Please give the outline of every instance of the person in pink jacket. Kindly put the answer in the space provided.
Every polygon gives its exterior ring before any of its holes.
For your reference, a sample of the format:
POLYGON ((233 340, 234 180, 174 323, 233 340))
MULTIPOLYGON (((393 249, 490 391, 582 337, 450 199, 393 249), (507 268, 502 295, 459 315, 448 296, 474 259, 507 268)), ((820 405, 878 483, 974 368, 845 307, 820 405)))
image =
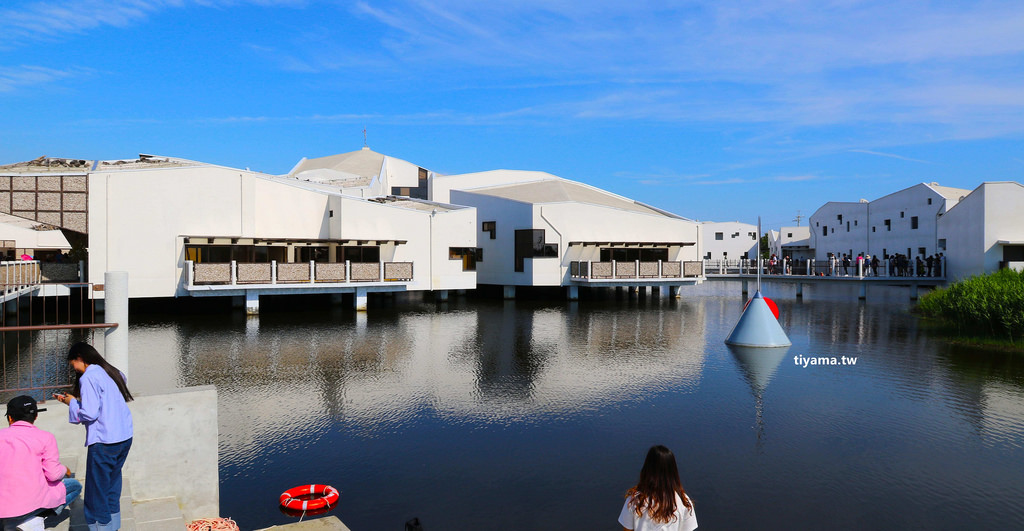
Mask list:
POLYGON ((39 513, 56 508, 60 508, 76 498, 82 489, 81 484, 70 476, 70 471, 60 463, 55 436, 34 426, 39 409, 35 400, 28 396, 17 396, 8 403, 6 415, 9 427, 0 431, 0 518, 4 530, 15 529, 26 531, 43 529, 43 520, 39 513))

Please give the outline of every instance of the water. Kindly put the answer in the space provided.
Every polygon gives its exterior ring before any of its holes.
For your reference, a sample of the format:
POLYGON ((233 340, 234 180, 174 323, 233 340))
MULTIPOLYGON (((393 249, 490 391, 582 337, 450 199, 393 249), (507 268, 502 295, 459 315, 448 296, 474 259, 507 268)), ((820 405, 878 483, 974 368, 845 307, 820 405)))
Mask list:
POLYGON ((771 359, 732 352, 723 343, 742 309, 738 283, 709 282, 674 301, 665 298, 512 302, 458 298, 443 306, 406 300, 371 308, 367 315, 325 306, 299 311, 266 311, 257 319, 223 313, 188 316, 132 315, 133 387, 149 391, 214 383, 219 391, 221 510, 245 530, 296 521, 277 510, 277 496, 289 487, 316 482, 341 489, 341 506, 332 512, 355 530, 396 529, 417 515, 430 530, 615 529, 625 490, 635 482, 648 446, 664 443, 675 452, 702 529, 795 529, 1020 528, 1024 523, 1024 356, 952 346, 922 329, 908 310, 906 290, 870 288, 867 302, 857 302, 855 288, 806 288, 803 302, 788 287, 765 287, 779 304, 793 347, 771 359), (796 356, 857 357, 856 365, 800 367, 792 359, 796 356))

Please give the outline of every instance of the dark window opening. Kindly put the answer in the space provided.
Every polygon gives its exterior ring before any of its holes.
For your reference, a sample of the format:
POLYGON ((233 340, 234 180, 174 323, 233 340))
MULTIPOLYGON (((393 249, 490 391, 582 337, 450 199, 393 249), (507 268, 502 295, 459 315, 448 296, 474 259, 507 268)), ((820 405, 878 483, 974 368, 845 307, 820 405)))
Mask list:
POLYGON ((338 248, 343 251, 343 260, 355 263, 372 263, 380 261, 380 250, 379 246, 346 246, 338 248))
POLYGON ((490 233, 490 239, 496 239, 496 221, 486 221, 482 223, 482 231, 490 233))
POLYGON ((918 218, 918 216, 911 217, 911 229, 917 229, 918 227, 918 218))
POLYGON ((557 258, 558 254, 557 245, 545 243, 545 231, 542 229, 524 229, 515 231, 515 241, 514 272, 525 272, 525 258, 544 258, 553 257, 557 258))
MULTIPOLYGON (((1019 262, 1024 261, 1024 246, 1018 245, 1003 245, 1003 261, 1010 262, 1019 262)), ((945 239, 940 240, 944 249, 945 239)))
POLYGON ((647 262, 668 261, 668 248, 602 248, 600 252, 600 262, 619 261, 636 261, 647 262))
POLYGON ((932 204, 932 198, 928 198, 927 200, 927 204, 930 205, 932 204))
POLYGON ((716 232, 715 235, 715 240, 723 240, 724 238, 724 233, 722 232, 716 232))
POLYGON ((838 216, 837 214, 837 221, 841 224, 843 221, 843 217, 840 213, 838 216))
POLYGON ((324 263, 329 262, 329 248, 320 246, 312 246, 308 247, 298 247, 298 262, 309 262, 311 261, 324 263))
POLYGON ((483 260, 481 248, 471 248, 449 247, 449 259, 451 260, 462 259, 462 271, 476 271, 476 263, 483 260))
POLYGON ((272 261, 287 262, 287 247, 281 246, 226 245, 188 245, 186 249, 186 259, 199 263, 228 263, 232 261, 239 263, 268 263, 272 261))
POLYGON ((891 231, 891 220, 889 219, 885 219, 884 222, 887 231, 891 231))
POLYGON ((822 235, 824 236, 827 236, 828 234, 828 227, 826 226, 821 228, 823 229, 822 235))
POLYGON ((391 191, 391 195, 402 196, 424 200, 428 199, 428 187, 427 183, 428 179, 428 172, 423 168, 419 168, 418 173, 418 185, 415 187, 392 187, 391 191))
POLYGON ((918 254, 923 256, 926 255, 926 248, 924 247, 919 247, 918 250, 918 254))

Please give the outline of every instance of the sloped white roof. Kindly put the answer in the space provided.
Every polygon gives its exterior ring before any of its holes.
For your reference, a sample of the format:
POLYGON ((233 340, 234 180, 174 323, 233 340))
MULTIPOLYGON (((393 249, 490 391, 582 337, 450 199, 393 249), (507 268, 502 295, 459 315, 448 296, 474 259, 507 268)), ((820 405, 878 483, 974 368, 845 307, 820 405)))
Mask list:
POLYGON ((480 194, 534 204, 576 202, 604 206, 659 216, 678 217, 674 215, 638 202, 569 180, 556 178, 537 181, 466 190, 467 193, 480 194))
POLYGON ((369 185, 373 178, 379 176, 385 160, 385 155, 373 151, 365 146, 362 150, 312 159, 304 159, 297 164, 288 175, 297 179, 345 187, 355 187, 369 185))

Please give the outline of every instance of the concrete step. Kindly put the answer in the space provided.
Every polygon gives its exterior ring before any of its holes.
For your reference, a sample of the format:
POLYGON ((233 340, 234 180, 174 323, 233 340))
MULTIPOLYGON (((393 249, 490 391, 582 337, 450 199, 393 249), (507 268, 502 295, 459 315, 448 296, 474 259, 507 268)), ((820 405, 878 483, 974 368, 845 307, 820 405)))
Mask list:
POLYGON ((329 516, 321 518, 308 520, 263 529, 258 531, 268 531, 272 530, 287 531, 349 531, 351 530, 335 516, 329 516))
POLYGON ((134 531, 183 531, 186 527, 177 498, 169 497, 134 503, 134 531))

